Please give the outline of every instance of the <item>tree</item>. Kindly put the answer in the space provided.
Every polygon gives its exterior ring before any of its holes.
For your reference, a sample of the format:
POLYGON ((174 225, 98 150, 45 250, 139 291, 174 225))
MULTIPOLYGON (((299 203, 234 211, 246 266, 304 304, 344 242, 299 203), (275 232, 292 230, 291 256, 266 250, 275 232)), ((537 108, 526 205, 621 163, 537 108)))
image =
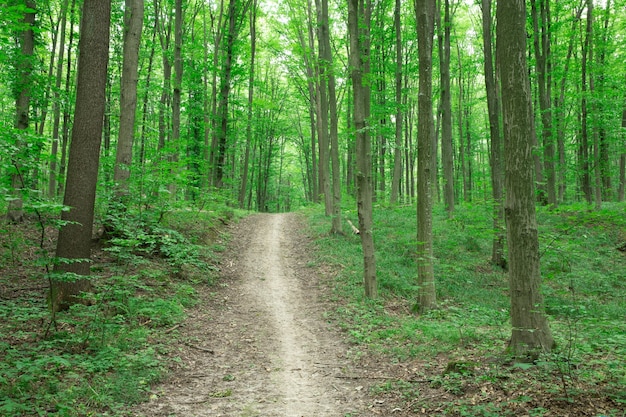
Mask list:
POLYGON ((423 313, 436 307, 436 296, 433 263, 432 209, 432 174, 433 164, 432 155, 434 130, 432 92, 432 58, 434 27, 436 8, 435 0, 415 0, 415 6, 418 40, 419 70, 418 129, 418 196, 417 221, 418 293, 418 312, 423 313))
POLYGON ((490 153, 491 177, 493 204, 493 225, 494 235, 492 245, 492 263, 501 267, 505 267, 504 248, 504 227, 502 161, 502 143, 500 129, 500 107, 493 62, 492 39, 492 0, 482 0, 482 19, 483 37, 484 69, 490 132, 490 142, 491 146, 490 153))
POLYGON ((537 223, 535 209, 535 191, 533 186, 532 129, 531 91, 526 62, 526 9, 525 0, 510 0, 497 3, 497 37, 496 51, 501 82, 504 125, 505 185, 506 191, 505 212, 509 261, 509 276, 511 308, 512 335, 509 347, 512 353, 518 358, 535 358, 539 352, 552 350, 554 343, 544 309, 541 282, 537 223))
POLYGON ((403 116, 402 102, 403 96, 402 92, 403 70, 402 28, 401 19, 401 0, 395 0, 394 17, 395 39, 396 56, 395 75, 395 98, 396 102, 395 127, 395 145, 394 149, 392 185, 390 199, 391 204, 397 203, 400 192, 400 188, 402 173, 402 150, 403 116))
POLYGON ((449 0, 443 0, 444 8, 444 15, 443 28, 439 29, 440 34, 438 38, 440 57, 440 75, 442 130, 441 140, 443 173, 444 177, 444 201, 447 212, 451 215, 455 208, 453 143, 452 134, 452 113, 451 98, 450 75, 450 60, 451 56, 450 49, 451 25, 450 8, 449 0), (440 35, 443 30, 443 37, 440 35))
POLYGON ((77 300, 76 296, 85 291, 89 291, 91 287, 89 279, 91 243, 95 200, 104 112, 109 49, 111 3, 107 1, 84 0, 80 31, 76 105, 70 150, 64 205, 70 208, 61 215, 64 225, 60 228, 56 251, 57 263, 51 284, 51 300, 53 311, 58 311, 66 308, 77 300))
MULTIPOLYGON (((17 76, 15 90, 15 107, 16 111, 15 126, 19 135, 21 135, 26 132, 29 126, 29 119, 31 95, 33 65, 32 58, 34 53, 35 37, 34 33, 35 17, 35 2, 32 0, 25 0, 24 5, 23 18, 22 22, 23 26, 19 38, 20 51, 17 60, 17 76)), ((25 173, 21 161, 16 157, 13 161, 13 172, 11 176, 11 187, 14 192, 7 211, 7 220, 14 222, 20 222, 24 218, 22 190, 25 183, 25 173)), ((17 143, 18 150, 24 146, 24 138, 18 138, 17 143)))
POLYGON ((371 0, 348 0, 348 30, 350 38, 349 58, 353 92, 354 114, 354 123, 356 143, 357 173, 357 201, 359 224, 364 263, 364 284, 366 297, 377 298, 378 290, 377 286, 375 254, 373 236, 371 162, 372 164, 371 143, 368 121, 370 110, 370 89, 367 80, 370 69, 369 59, 370 53, 370 36, 371 8, 371 0))
POLYGON ((144 0, 125 0, 123 60, 120 105, 120 119, 114 175, 114 179, 118 186, 118 193, 123 194, 128 193, 128 181, 130 177, 130 169, 132 161, 132 152, 135 129, 135 120, 137 104, 137 92, 139 53, 144 15, 144 0))

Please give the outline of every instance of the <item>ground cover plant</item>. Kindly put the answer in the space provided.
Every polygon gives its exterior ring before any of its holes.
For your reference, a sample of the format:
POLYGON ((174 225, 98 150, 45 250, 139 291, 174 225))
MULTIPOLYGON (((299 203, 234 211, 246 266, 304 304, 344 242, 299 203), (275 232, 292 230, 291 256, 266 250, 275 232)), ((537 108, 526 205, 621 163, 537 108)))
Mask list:
POLYGON ((233 211, 221 203, 211 203, 199 209, 166 209, 128 210, 122 215, 113 216, 111 209, 101 213, 97 220, 101 226, 95 239, 91 278, 96 290, 83 304, 75 304, 70 310, 52 315, 47 300, 48 278, 57 231, 54 225, 60 208, 42 205, 20 224, 1 223, 0 235, 0 416, 54 415, 58 416, 125 415, 128 406, 149 398, 151 386, 165 375, 169 364, 177 358, 172 340, 177 339, 177 328, 186 318, 185 310, 196 302, 195 285, 210 283, 214 279, 218 252, 223 248, 224 237, 220 229, 232 219, 233 211))
MULTIPOLYGON (((489 204, 474 203, 461 206, 450 219, 441 207, 435 210, 434 231, 436 284, 439 308, 422 316, 415 314, 416 279, 415 254, 415 206, 379 207, 375 212, 374 230, 380 298, 374 301, 364 299, 361 282, 362 270, 359 236, 333 236, 328 234, 328 221, 316 208, 308 211, 317 251, 316 265, 332 275, 333 297, 340 305, 333 314, 352 342, 355 358, 379 365, 381 374, 371 376, 380 381, 374 393, 383 400, 401 401, 406 415, 495 416, 516 415, 592 415, 623 416, 626 412, 626 274, 626 207, 622 204, 605 204, 603 210, 593 212, 583 205, 562 206, 557 211, 539 207, 540 249, 546 308, 557 343, 556 350, 533 363, 515 363, 505 352, 510 334, 507 272, 489 264, 492 232, 489 204)), ((356 212, 346 212, 346 217, 356 222, 356 212)))

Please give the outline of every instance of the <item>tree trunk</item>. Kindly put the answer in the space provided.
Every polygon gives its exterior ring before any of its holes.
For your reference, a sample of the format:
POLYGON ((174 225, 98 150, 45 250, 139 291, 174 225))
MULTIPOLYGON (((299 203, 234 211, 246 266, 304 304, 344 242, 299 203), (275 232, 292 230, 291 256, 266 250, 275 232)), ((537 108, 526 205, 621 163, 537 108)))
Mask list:
POLYGON ((502 158, 502 143, 500 129, 500 107, 494 70, 492 46, 492 0, 482 0, 482 17, 483 37, 484 69, 488 109, 490 132, 490 154, 491 178, 493 201, 493 220, 492 263, 503 268, 507 265, 504 256, 504 243, 505 239, 504 222, 503 197, 502 158))
POLYGON ((183 9, 182 0, 175 0, 174 13, 174 54, 173 58, 174 64, 174 78, 172 96, 172 132, 169 157, 171 165, 169 170, 170 174, 169 190, 171 198, 175 200, 177 192, 178 163, 180 147, 181 104, 182 84, 183 70, 182 55, 183 9))
POLYGON ((535 208, 535 190, 533 185, 532 134, 531 122, 533 115, 531 104, 531 93, 526 61, 526 9, 524 0, 509 0, 497 3, 497 58, 502 86, 502 99, 504 123, 505 179, 506 196, 505 209, 509 255, 509 274, 511 305, 512 336, 509 347, 512 353, 519 358, 536 358, 541 351, 550 351, 553 347, 554 343, 544 309, 541 283, 538 235, 535 208))
MULTIPOLYGON (((23 21, 21 22, 24 26, 19 38, 20 50, 16 63, 17 75, 17 92, 15 104, 16 112, 15 127, 18 131, 25 132, 29 126, 29 119, 31 95, 33 63, 33 58, 35 39, 34 33, 35 17, 35 10, 36 6, 34 0, 25 0, 24 3, 25 8, 23 21)), ((25 172, 19 156, 14 156, 12 161, 13 165, 12 169, 11 180, 12 197, 7 208, 7 219, 12 222, 22 222, 24 214, 22 190, 26 186, 25 181, 26 172, 25 172)), ((16 143, 17 147, 21 150, 26 145, 19 137, 16 143)))
POLYGON ((137 90, 139 55, 144 13, 144 0, 125 0, 123 62, 121 81, 120 110, 120 120, 114 172, 114 180, 116 184, 117 193, 120 197, 128 194, 128 183, 132 161, 132 151, 135 132, 135 122, 137 103, 137 90))
POLYGON ((620 156, 619 171, 619 182, 618 201, 623 202, 625 198, 626 178, 626 101, 623 106, 621 128, 622 126, 621 133, 622 151, 620 156))
POLYGON ((242 176, 238 199, 240 208, 244 208, 244 202, 248 183, 250 151, 252 136, 253 107, 254 89, 255 54, 256 52, 256 30, 257 0, 253 0, 249 23, 250 23, 250 36, 251 42, 249 80, 248 81, 248 94, 247 113, 246 136, 246 141, 244 153, 244 160, 242 170, 242 176))
MULTIPOLYGON (((583 42, 581 69, 581 135, 579 147, 579 160, 581 172, 581 187, 588 204, 591 204, 593 200, 590 174, 589 159, 589 136, 588 121, 589 117, 588 98, 588 86, 587 82, 588 64, 588 57, 590 48, 593 41, 592 37, 593 33, 592 24, 592 19, 588 9, 585 41, 583 42)), ((586 0, 588 5, 593 0, 586 0)))
MULTIPOLYGON (((57 186, 57 161, 60 133, 61 111, 60 94, 63 77, 63 71, 64 57, 66 46, 65 40, 66 34, 68 7, 69 0, 64 0, 61 11, 60 36, 59 44, 62 46, 59 49, 59 56, 57 62, 55 77, 55 87, 53 95, 54 99, 53 110, 53 124, 52 139, 49 169, 50 169, 48 187, 48 197, 53 198, 56 196, 57 186)), ((72 0, 72 12, 74 8, 75 0, 72 0)), ((71 45, 68 49, 71 49, 71 45)))
POLYGON ((371 5, 371 0, 348 0, 348 28, 350 40, 350 46, 349 57, 353 90, 354 114, 354 124, 356 141, 357 171, 357 202, 360 234, 364 261, 364 279, 365 295, 369 298, 377 298, 378 292, 376 276, 376 268, 374 244, 373 238, 371 166, 372 162, 371 143, 368 126, 368 121, 370 113, 370 88, 366 80, 369 75, 371 5))
POLYGON ((70 152, 64 205, 72 209, 62 213, 62 220, 66 223, 60 228, 56 251, 56 257, 62 261, 55 266, 55 275, 51 283, 51 299, 53 311, 58 311, 77 301, 77 297, 81 292, 90 290, 91 286, 89 279, 90 269, 91 242, 101 140, 106 97, 107 69, 108 64, 111 3, 107 1, 84 0, 80 34, 76 100, 76 104, 70 152))
POLYGON ((436 307, 436 297, 433 264, 432 207, 432 147, 434 131, 433 118, 432 87, 432 58, 434 27, 436 8, 435 0, 416 0, 415 5, 418 41, 419 71, 418 128, 418 196, 417 219, 418 293, 418 313, 424 313, 436 307))
POLYGON ((403 64, 401 12, 401 0, 395 0, 394 17, 395 39, 396 56, 395 87, 395 104, 396 108, 395 119, 395 139, 392 182, 390 200, 391 204, 397 204, 400 192, 400 187, 402 175, 402 144, 403 140, 402 133, 403 125, 402 92, 403 70, 403 64))
POLYGON ((331 203, 332 213, 332 222, 331 233, 336 234, 342 234, 341 199, 341 182, 339 156, 337 100, 336 93, 336 85, 330 39, 329 26, 329 21, 328 0, 321 0, 321 17, 320 28, 321 42, 323 46, 320 50, 322 61, 326 67, 328 94, 329 125, 330 156, 332 183, 332 198, 331 203))
POLYGON ((451 26, 450 9, 449 0, 444 0, 443 38, 439 37, 439 46, 441 59, 440 69, 442 132, 441 141, 442 159, 444 183, 444 203, 449 216, 453 213, 455 208, 454 193, 454 162, 453 155, 452 122, 451 90, 450 83, 450 48, 451 26))
POLYGON ((537 0, 531 0, 532 16, 534 34, 533 39, 539 95, 539 102, 542 125, 542 135, 544 164, 546 180, 545 186, 547 193, 547 203, 554 208, 557 204, 554 141, 552 131, 553 130, 551 100, 552 91, 551 44, 549 0, 540 0, 539 11, 537 7, 537 0))
MULTIPOLYGON (((325 215, 330 216, 333 211, 333 202, 331 190, 329 139, 329 118, 328 75, 330 71, 330 62, 328 59, 331 54, 330 50, 326 51, 327 43, 324 39, 329 37, 329 32, 328 23, 324 21, 322 6, 322 0, 316 0, 317 22, 318 56, 318 70, 317 95, 318 99, 317 108, 318 113, 317 118, 319 149, 319 173, 320 189, 324 197, 325 215)), ((330 47, 330 41, 328 41, 328 47, 330 47)))

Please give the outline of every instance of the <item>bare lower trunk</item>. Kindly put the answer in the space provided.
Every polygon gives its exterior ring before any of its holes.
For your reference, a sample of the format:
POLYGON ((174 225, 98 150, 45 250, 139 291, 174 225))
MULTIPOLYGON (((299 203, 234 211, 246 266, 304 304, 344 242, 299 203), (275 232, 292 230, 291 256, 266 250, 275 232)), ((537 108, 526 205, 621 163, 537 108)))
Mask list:
POLYGON ((418 29, 419 79, 418 126, 418 198, 417 217, 418 295, 418 312, 423 313, 436 307, 436 296, 433 263, 432 209, 432 172, 433 164, 432 157, 434 129, 433 120, 432 89, 432 54, 434 30, 434 22, 436 9, 434 0, 416 0, 415 5, 416 18, 418 29))

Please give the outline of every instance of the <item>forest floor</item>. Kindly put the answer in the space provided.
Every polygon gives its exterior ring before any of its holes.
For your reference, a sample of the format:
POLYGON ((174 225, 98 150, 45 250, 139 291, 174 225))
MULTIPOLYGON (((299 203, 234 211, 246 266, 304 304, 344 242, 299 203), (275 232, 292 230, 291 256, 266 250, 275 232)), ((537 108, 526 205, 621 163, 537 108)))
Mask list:
POLYGON ((195 342, 179 345, 180 361, 165 383, 155 388, 151 401, 139 406, 134 413, 139 416, 235 416, 326 417, 361 415, 388 415, 383 402, 368 397, 369 379, 358 377, 368 370, 358 368, 350 350, 335 327, 323 315, 328 309, 323 294, 323 283, 309 263, 307 244, 296 214, 257 214, 246 218, 231 228, 232 237, 230 247, 221 262, 222 276, 217 286, 199 290, 199 304, 180 328, 181 339, 195 342))

